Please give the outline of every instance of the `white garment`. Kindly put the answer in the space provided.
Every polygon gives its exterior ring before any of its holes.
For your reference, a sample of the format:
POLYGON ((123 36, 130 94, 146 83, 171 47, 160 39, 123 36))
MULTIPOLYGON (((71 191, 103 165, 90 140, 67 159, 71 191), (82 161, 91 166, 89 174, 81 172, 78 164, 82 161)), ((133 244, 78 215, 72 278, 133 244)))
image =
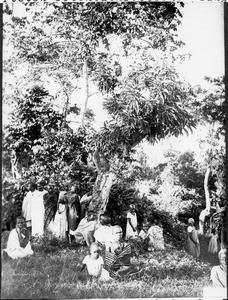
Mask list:
POLYGON ((94 233, 94 236, 95 240, 105 246, 106 249, 109 249, 111 240, 112 238, 112 226, 110 225, 102 225, 96 229, 94 233))
POLYGON ((130 219, 133 226, 135 229, 137 226, 137 217, 136 213, 133 214, 129 212, 127 214, 127 219, 126 234, 126 238, 134 237, 137 236, 137 231, 133 231, 133 230, 130 224, 128 219, 130 219))
POLYGON ((148 237, 148 233, 143 230, 141 230, 139 234, 139 237, 143 238, 141 239, 146 239, 148 237))
POLYGON ((32 230, 32 234, 33 236, 38 235, 43 235, 44 231, 44 215, 45 211, 44 202, 44 194, 46 194, 48 192, 44 190, 42 191, 36 191, 32 199, 31 208, 31 212, 32 230))
POLYGON ((154 225, 149 228, 148 233, 150 241, 150 244, 156 249, 165 249, 164 242, 163 232, 163 228, 160 227, 156 225, 154 225))
POLYGON ((106 281, 111 279, 110 275, 109 277, 109 272, 103 268, 104 262, 102 257, 100 256, 96 259, 92 259, 90 255, 87 255, 84 259, 82 263, 83 264, 85 264, 87 268, 89 274, 96 277, 99 277, 99 279, 106 281))
POLYGON ((52 227, 52 232, 57 236, 61 238, 65 238, 66 236, 66 232, 68 227, 66 209, 66 205, 64 204, 59 203, 59 211, 56 212, 53 223, 51 227, 52 227))
POLYGON ((88 233, 93 232, 95 231, 96 223, 96 221, 95 220, 89 221, 88 222, 87 217, 86 217, 82 219, 79 224, 77 228, 73 233, 73 235, 77 235, 75 234, 80 233, 83 235, 84 239, 88 233))
POLYGON ((23 200, 22 209, 22 215, 26 220, 26 222, 27 226, 31 226, 31 205, 33 196, 36 192, 36 189, 35 191, 31 192, 33 191, 28 191, 28 192, 25 196, 23 200))
POLYGON ((32 249, 31 250, 31 245, 29 241, 25 248, 21 248, 19 238, 16 228, 10 232, 7 244, 7 247, 5 251, 6 251, 9 256, 13 259, 21 258, 24 257, 32 255, 34 253, 32 249))

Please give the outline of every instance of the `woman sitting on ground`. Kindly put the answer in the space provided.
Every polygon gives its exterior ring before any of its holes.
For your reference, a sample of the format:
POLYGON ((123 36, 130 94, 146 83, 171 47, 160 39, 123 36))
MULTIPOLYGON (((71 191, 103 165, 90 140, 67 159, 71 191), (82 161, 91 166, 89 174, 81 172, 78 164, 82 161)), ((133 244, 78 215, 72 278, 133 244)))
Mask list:
POLYGON ((115 277, 121 277, 121 276, 136 272, 135 268, 131 265, 131 246, 122 239, 123 233, 122 229, 120 226, 116 225, 112 227, 112 238, 110 244, 109 250, 105 252, 105 266, 106 268, 109 272, 110 276, 115 277))
POLYGON ((218 254, 220 265, 218 266, 214 266, 211 271, 211 280, 214 287, 219 287, 226 288, 227 286, 227 265, 226 256, 227 250, 225 249, 221 249, 218 254))
POLYGON ((85 242, 86 242, 87 246, 90 247, 91 243, 94 242, 94 238, 93 235, 96 227, 96 223, 95 212, 91 210, 89 210, 86 214, 86 215, 80 222, 77 228, 72 234, 74 235, 76 244, 77 243, 82 244, 85 242))
POLYGON ((96 230, 95 229, 94 236, 95 240, 101 247, 106 249, 107 250, 109 249, 111 237, 112 235, 112 227, 110 223, 110 219, 111 220, 109 216, 105 214, 100 214, 99 218, 99 222, 100 224, 96 230))
POLYGON ((8 256, 13 259, 16 259, 32 255, 34 253, 32 249, 31 250, 30 237, 30 233, 28 229, 26 227, 26 222, 24 217, 23 216, 19 216, 16 220, 16 228, 15 228, 10 232, 7 244, 7 248, 3 250, 3 255, 5 256, 9 255, 8 256))
POLYGON ((147 220, 148 220, 148 224, 149 230, 148 228, 149 245, 149 249, 147 250, 164 250, 165 248, 164 238, 163 233, 163 229, 159 222, 152 217, 148 217, 147 220))

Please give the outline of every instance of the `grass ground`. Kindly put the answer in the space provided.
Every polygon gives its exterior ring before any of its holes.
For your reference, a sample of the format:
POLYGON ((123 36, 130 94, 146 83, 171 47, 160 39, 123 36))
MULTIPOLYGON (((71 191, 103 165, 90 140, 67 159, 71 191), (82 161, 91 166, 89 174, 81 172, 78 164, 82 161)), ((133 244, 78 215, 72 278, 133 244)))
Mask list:
POLYGON ((132 263, 145 271, 142 274, 106 283, 95 280, 90 281, 85 273, 80 273, 81 263, 88 251, 87 247, 79 246, 69 246, 62 244, 53 246, 45 244, 37 248, 34 255, 30 257, 17 260, 6 260, 2 261, 2 280, 1 299, 30 299, 53 298, 61 299, 118 298, 143 298, 190 297, 203 297, 203 286, 210 286, 209 279, 211 264, 200 260, 196 260, 189 255, 184 250, 179 251, 170 246, 164 251, 143 254, 132 258, 132 263))

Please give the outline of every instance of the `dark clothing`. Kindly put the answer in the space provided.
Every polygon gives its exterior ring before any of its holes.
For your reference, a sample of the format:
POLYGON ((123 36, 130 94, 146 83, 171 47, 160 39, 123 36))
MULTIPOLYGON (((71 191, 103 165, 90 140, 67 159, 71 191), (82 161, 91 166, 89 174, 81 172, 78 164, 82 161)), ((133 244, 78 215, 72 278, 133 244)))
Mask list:
POLYGON ((44 203, 45 211, 44 224, 44 228, 47 229, 48 224, 54 219, 57 209, 58 198, 59 196, 59 192, 58 190, 54 190, 49 192, 44 195, 44 203))
POLYGON ((66 200, 67 206, 67 216, 68 226, 68 230, 75 231, 81 219, 81 211, 80 200, 79 196, 75 193, 66 193, 64 196, 66 200))

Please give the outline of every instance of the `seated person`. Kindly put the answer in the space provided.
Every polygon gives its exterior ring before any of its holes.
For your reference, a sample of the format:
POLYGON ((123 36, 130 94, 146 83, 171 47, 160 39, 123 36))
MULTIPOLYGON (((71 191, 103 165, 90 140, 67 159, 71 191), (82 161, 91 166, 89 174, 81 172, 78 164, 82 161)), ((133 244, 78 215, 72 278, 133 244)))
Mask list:
POLYGON ((75 237, 76 244, 77 243, 81 243, 86 242, 87 246, 90 247, 91 243, 94 242, 94 238, 93 235, 95 230, 96 224, 95 215, 94 211, 90 210, 89 210, 86 215, 80 222, 76 230, 73 232, 72 233, 75 237))
POLYGON ((19 216, 16 220, 16 228, 15 228, 10 232, 8 240, 6 249, 3 250, 3 255, 8 255, 10 258, 15 259, 24 257, 32 255, 34 253, 32 249, 31 250, 30 237, 30 233, 28 229, 26 227, 26 222, 24 217, 23 216, 19 216))
POLYGON ((148 220, 144 220, 142 224, 142 229, 140 231, 138 236, 144 240, 144 239, 148 238, 149 235, 148 234, 149 225, 147 221, 148 220))
POLYGON ((109 276, 109 272, 103 268, 104 264, 103 258, 100 255, 100 251, 98 243, 94 242, 90 244, 90 255, 87 255, 84 259, 82 263, 83 264, 81 270, 82 271, 86 268, 89 275, 90 275, 104 281, 107 281, 113 279, 109 276))
POLYGON ((130 245, 123 240, 122 239, 123 232, 121 227, 117 225, 116 225, 112 227, 112 238, 110 244, 109 250, 105 252, 105 266, 109 272, 110 276, 115 277, 121 277, 121 276, 129 274, 135 271, 135 270, 131 265, 131 249, 130 245))
POLYGON ((96 229, 94 233, 94 237, 96 242, 107 250, 109 249, 110 241, 110 239, 112 235, 112 227, 110 223, 110 217, 105 214, 100 214, 99 219, 100 226, 96 229))
POLYGON ((225 249, 221 249, 218 254, 220 265, 218 266, 214 266, 211 271, 211 278, 213 286, 216 287, 226 288, 227 286, 227 269, 226 254, 227 250, 225 249))
POLYGON ((154 217, 148 217, 148 228, 149 226, 148 232, 150 248, 147 250, 160 250, 165 249, 163 233, 163 228, 160 226, 159 226, 157 221, 152 218, 154 217))

